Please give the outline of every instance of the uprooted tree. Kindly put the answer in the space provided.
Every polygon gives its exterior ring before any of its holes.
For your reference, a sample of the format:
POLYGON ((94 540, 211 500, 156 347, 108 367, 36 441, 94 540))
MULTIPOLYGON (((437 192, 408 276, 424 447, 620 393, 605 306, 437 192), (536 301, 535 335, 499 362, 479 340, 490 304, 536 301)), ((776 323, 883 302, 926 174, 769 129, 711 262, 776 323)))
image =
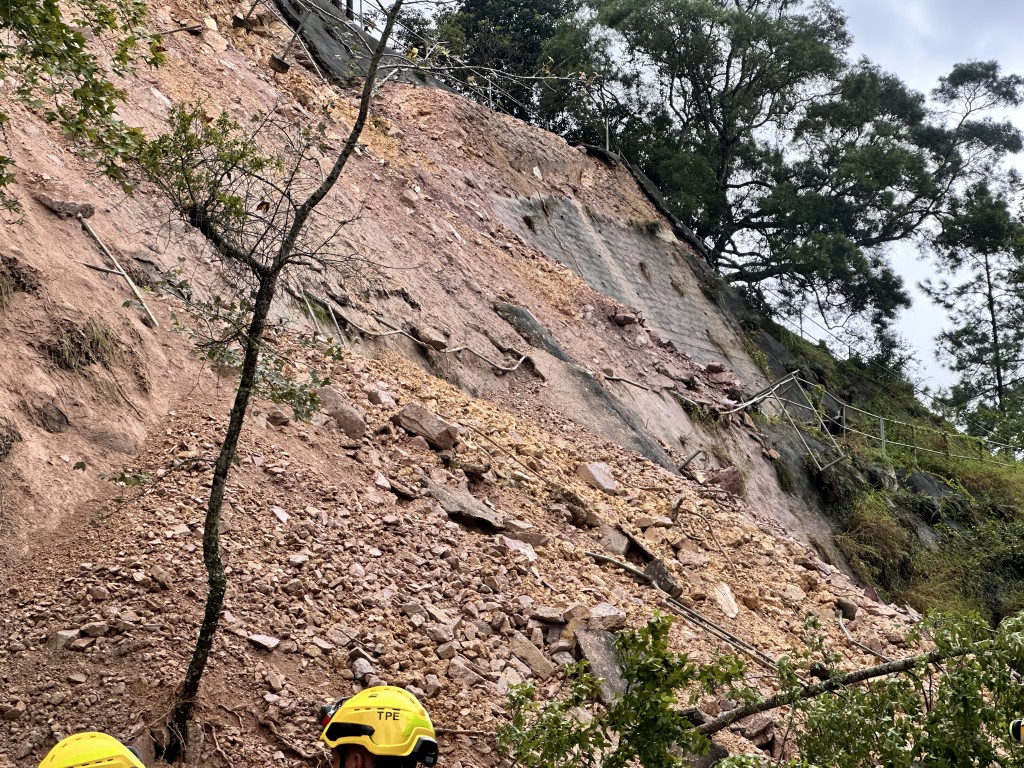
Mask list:
POLYGON ((219 526, 228 478, 251 397, 258 382, 260 358, 272 303, 290 271, 310 266, 344 269, 352 263, 351 255, 336 252, 331 246, 344 222, 331 221, 317 210, 337 183, 356 147, 371 110, 389 38, 404 0, 396 0, 384 14, 384 22, 370 58, 355 120, 343 145, 324 175, 318 163, 324 155, 323 126, 292 128, 267 116, 247 132, 225 114, 209 118, 200 104, 176 109, 172 115, 171 131, 150 142, 142 152, 141 163, 147 177, 166 194, 176 212, 207 239, 230 274, 252 294, 239 303, 244 322, 224 323, 225 336, 214 341, 221 344, 236 343, 242 350, 240 376, 224 439, 214 466, 204 526, 203 553, 208 579, 208 591, 203 620, 192 656, 169 717, 170 741, 163 758, 174 762, 182 755, 196 698, 216 634, 228 582, 220 554, 219 526))
MULTIPOLYGON (((977 617, 932 617, 922 625, 936 647, 926 653, 850 671, 840 670, 840 656, 828 647, 810 620, 807 647, 778 663, 780 693, 764 698, 743 684, 745 671, 738 661, 724 657, 704 666, 668 649, 669 617, 657 615, 644 627, 622 633, 615 643, 625 688, 609 705, 598 702, 599 681, 579 668, 570 668, 566 695, 540 703, 531 684, 516 686, 509 692, 510 723, 499 730, 499 748, 524 768, 559 768, 566 765, 609 768, 639 765, 648 768, 684 768, 689 755, 706 753, 712 735, 753 715, 788 708, 786 729, 776 729, 776 754, 798 750, 800 757, 784 763, 792 768, 825 765, 847 768, 935 766, 1024 766, 1024 751, 1010 739, 1008 722, 1024 714, 1024 688, 1019 670, 1024 659, 1024 616, 1007 619, 995 630, 977 617), (692 706, 708 693, 735 701, 736 707, 710 720, 692 706), (809 684, 801 673, 810 670, 824 680, 809 684)), ((755 766, 766 762, 755 756, 735 756, 718 763, 724 766, 755 766)))

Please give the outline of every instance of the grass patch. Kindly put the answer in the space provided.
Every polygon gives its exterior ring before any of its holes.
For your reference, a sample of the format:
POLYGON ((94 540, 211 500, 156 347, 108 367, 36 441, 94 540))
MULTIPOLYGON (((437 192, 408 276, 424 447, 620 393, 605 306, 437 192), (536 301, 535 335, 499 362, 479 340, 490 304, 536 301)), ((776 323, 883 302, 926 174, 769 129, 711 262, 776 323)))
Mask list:
POLYGON ((836 544, 858 576, 890 593, 898 591, 911 578, 913 558, 917 544, 914 534, 906 528, 898 518, 893 503, 885 494, 868 492, 854 500, 849 515, 835 539, 836 544))
POLYGON ((7 309, 11 302, 16 292, 36 293, 41 285, 37 270, 21 263, 14 257, 0 255, 0 311, 7 309))
POLYGON ((4 271, 0 271, 0 311, 7 309, 16 290, 14 282, 11 276, 4 271))
POLYGON ((59 368, 71 372, 78 372, 87 365, 94 364, 109 366, 119 354, 115 334, 104 321, 94 316, 89 316, 83 325, 78 325, 67 319, 56 321, 54 335, 44 346, 46 353, 59 368))
POLYGON ((631 218, 626 221, 628 227, 649 236, 657 236, 661 228, 661 223, 657 220, 640 220, 631 218))

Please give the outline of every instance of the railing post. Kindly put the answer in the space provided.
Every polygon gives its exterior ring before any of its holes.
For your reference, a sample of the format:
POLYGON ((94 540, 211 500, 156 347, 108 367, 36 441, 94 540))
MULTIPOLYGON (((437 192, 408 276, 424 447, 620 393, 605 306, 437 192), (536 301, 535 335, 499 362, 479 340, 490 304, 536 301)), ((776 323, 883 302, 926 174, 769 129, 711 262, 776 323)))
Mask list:
POLYGON ((883 456, 886 455, 886 444, 885 425, 883 417, 879 417, 880 438, 881 444, 881 449, 883 456))
POLYGON ((918 463, 918 448, 916 438, 916 426, 911 424, 912 438, 913 449, 914 463, 916 467, 918 463))
POLYGON ((847 414, 845 402, 841 407, 841 425, 842 435, 845 439, 847 432, 847 414))

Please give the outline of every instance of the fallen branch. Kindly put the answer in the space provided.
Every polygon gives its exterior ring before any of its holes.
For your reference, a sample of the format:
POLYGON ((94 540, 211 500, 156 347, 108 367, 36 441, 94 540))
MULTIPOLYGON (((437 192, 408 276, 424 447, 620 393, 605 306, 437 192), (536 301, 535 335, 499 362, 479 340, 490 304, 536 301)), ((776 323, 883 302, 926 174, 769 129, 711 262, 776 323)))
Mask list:
POLYGON ((734 577, 738 577, 738 573, 735 565, 716 535, 711 521, 705 516, 695 511, 681 509, 681 505, 685 498, 682 494, 673 503, 672 520, 677 522, 680 511, 684 512, 689 515, 695 516, 704 521, 708 528, 709 533, 722 555, 729 564, 734 577))
POLYGON ((842 631, 849 642, 862 650, 874 656, 883 662, 890 662, 893 660, 870 648, 866 645, 854 639, 846 627, 843 616, 841 611, 837 611, 838 622, 842 631))
POLYGON ((449 728, 437 727, 434 732, 438 736, 460 736, 483 737, 495 737, 496 733, 492 731, 478 730, 454 729, 449 728))
POLYGON ((241 731, 244 728, 243 721, 241 716, 237 710, 228 708, 227 706, 222 703, 218 703, 218 706, 236 717, 238 721, 238 726, 241 731))
POLYGON ((876 678, 908 671, 918 666, 932 664, 951 658, 958 658, 974 652, 977 648, 973 647, 957 649, 950 652, 934 651, 925 654, 865 668, 819 683, 780 693, 766 699, 739 707, 719 717, 700 726, 695 730, 705 735, 713 734, 744 718, 825 694, 862 682, 876 678))
POLYGON ((265 728, 274 736, 276 737, 280 744, 304 760, 311 761, 321 764, 327 763, 322 754, 312 754, 307 752, 279 732, 275 724, 271 721, 267 719, 259 719, 258 723, 260 727, 265 728))
POLYGON ((91 264, 83 261, 79 261, 80 264, 98 272, 110 274, 121 277, 121 273, 116 270, 111 269, 91 264))
POLYGON ((118 261, 92 228, 83 216, 79 213, 78 218, 82 226, 95 241, 105 256, 109 259, 121 276, 128 284, 136 298, 140 303, 152 323, 153 328, 158 327, 158 323, 155 317, 144 300, 138 288, 118 261))
POLYGON ((650 387, 627 378, 615 376, 605 376, 605 381, 618 382, 628 384, 646 391, 651 391, 650 387))

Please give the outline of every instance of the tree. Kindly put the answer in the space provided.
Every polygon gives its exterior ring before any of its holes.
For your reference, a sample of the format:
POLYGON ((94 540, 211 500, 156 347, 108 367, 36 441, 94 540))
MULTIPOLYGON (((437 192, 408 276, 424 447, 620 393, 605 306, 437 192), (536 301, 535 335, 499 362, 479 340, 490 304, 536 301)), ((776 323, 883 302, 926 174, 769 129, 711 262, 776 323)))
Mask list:
POLYGON ((540 100, 552 89, 559 91, 579 83, 579 78, 565 78, 578 72, 576 53, 554 59, 547 43, 564 30, 580 30, 574 19, 580 5, 579 0, 460 0, 431 19, 422 14, 410 13, 404 20, 404 28, 397 36, 406 47, 419 47, 436 43, 443 45, 444 53, 435 63, 431 72, 442 74, 445 81, 456 90, 495 109, 536 124, 544 123, 540 100))
MULTIPOLYGON (((928 99, 865 60, 848 62, 849 37, 844 16, 831 0, 591 0, 595 12, 587 60, 612 62, 600 93, 605 103, 560 102, 570 110, 547 118, 581 140, 603 144, 606 120, 612 127, 613 145, 645 171, 661 190, 672 210, 708 244, 712 263, 726 279, 772 305, 810 306, 833 326, 841 327, 852 317, 866 318, 879 333, 910 300, 887 258, 887 247, 939 228, 943 210, 953 194, 984 174, 1008 153, 1021 151, 1020 131, 985 117, 991 109, 1021 104, 1024 79, 1002 75, 994 61, 957 65, 928 99)), ((559 48, 558 35, 548 47, 559 48)))
POLYGON ((673 768, 684 765, 678 756, 680 748, 690 754, 706 752, 710 742, 677 707, 678 696, 711 691, 737 681, 743 673, 743 665, 735 658, 722 658, 709 665, 697 665, 684 654, 674 654, 669 648, 670 617, 656 614, 645 627, 620 634, 615 645, 626 689, 605 707, 596 704, 601 682, 578 665, 568 670, 571 683, 566 698, 537 702, 535 686, 528 683, 510 688, 508 700, 511 721, 497 732, 499 749, 525 768, 559 768, 570 765, 617 768, 638 764, 647 768, 673 768), (585 705, 596 711, 593 717, 581 717, 577 714, 585 705))
MULTIPOLYGON (((527 768, 560 768, 565 765, 616 767, 631 763, 646 768, 683 768, 688 754, 705 752, 709 737, 750 716, 789 707, 788 728, 776 731, 775 739, 793 739, 801 758, 773 764, 799 767, 873 768, 879 765, 907 768, 918 765, 959 766, 1024 766, 1024 753, 1012 743, 1007 725, 1024 711, 1024 691, 1018 670, 1024 659, 1024 617, 1006 618, 996 631, 977 617, 930 617, 922 628, 934 639, 933 651, 847 672, 838 670, 839 657, 830 651, 810 621, 807 647, 778 662, 780 692, 765 699, 748 689, 725 689, 739 706, 707 721, 693 710, 682 710, 678 702, 693 703, 695 693, 712 691, 739 681, 743 668, 721 659, 703 668, 670 651, 665 641, 668 619, 656 616, 645 628, 623 632, 615 642, 626 692, 606 706, 596 702, 594 681, 570 668, 569 695, 537 704, 531 685, 512 688, 509 695, 510 724, 499 731, 499 749, 527 768), (807 684, 802 677, 812 665, 827 678, 807 684)), ((755 757, 734 755, 717 764, 724 766, 760 766, 766 761, 755 757)))
POLYGON ((1024 223, 1012 213, 1008 194, 985 183, 978 183, 956 198, 950 207, 942 232, 935 240, 935 259, 941 270, 949 274, 963 276, 958 280, 925 280, 921 286, 931 298, 948 312, 953 327, 936 336, 940 353, 959 377, 948 398, 949 403, 975 434, 986 434, 997 426, 995 422, 1006 415, 1012 402, 1019 404, 1024 370, 1024 223))
POLYGON ((169 717, 170 743, 163 756, 170 762, 180 758, 198 691, 214 641, 228 582, 220 555, 219 524, 228 479, 250 400, 257 381, 264 334, 277 289, 291 271, 304 266, 337 267, 345 264, 347 255, 334 253, 331 244, 344 224, 318 214, 318 207, 336 184, 353 152, 368 118, 378 83, 378 71, 403 0, 396 0, 388 10, 369 64, 356 118, 346 140, 325 174, 320 175, 323 127, 306 127, 280 134, 272 117, 266 117, 247 134, 225 114, 211 120, 199 105, 174 111, 171 131, 147 144, 140 158, 147 177, 167 195, 174 209, 212 244, 225 266, 252 291, 241 306, 248 319, 219 342, 238 340, 244 352, 240 376, 223 443, 215 463, 204 526, 203 551, 208 580, 207 601, 195 648, 169 717))
MULTIPOLYGON (((87 142, 104 172, 122 181, 126 178, 121 160, 137 151, 141 134, 123 124, 114 113, 123 94, 105 76, 104 63, 117 75, 129 71, 137 55, 141 55, 147 64, 157 64, 160 60, 158 37, 146 34, 145 27, 146 4, 141 0, 82 0, 74 5, 74 16, 66 18, 58 0, 11 0, 0 5, 0 28, 5 38, 0 54, 0 81, 6 81, 5 90, 12 91, 15 99, 32 110, 49 123, 55 123, 74 138, 87 142), (108 42, 109 59, 105 61, 92 52, 87 44, 83 30, 88 30, 108 42)), ((0 152, 0 207, 17 211, 17 201, 4 189, 13 182, 13 158, 0 152)), ((7 110, 0 105, 0 128, 11 119, 7 110)))

